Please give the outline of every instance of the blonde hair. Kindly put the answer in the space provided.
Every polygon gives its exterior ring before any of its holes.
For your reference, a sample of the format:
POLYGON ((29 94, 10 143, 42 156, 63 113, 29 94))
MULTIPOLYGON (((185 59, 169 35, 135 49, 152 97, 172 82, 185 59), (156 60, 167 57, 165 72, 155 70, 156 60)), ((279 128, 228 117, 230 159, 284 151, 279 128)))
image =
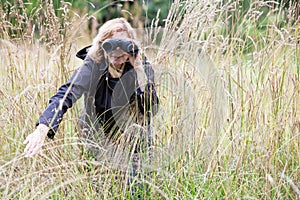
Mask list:
POLYGON ((135 43, 136 38, 136 34, 133 28, 132 27, 125 18, 115 18, 104 23, 99 29, 97 36, 93 39, 93 43, 91 48, 90 48, 88 52, 88 56, 95 61, 95 62, 100 63, 104 53, 101 47, 102 43, 107 39, 111 38, 114 34, 114 33, 126 31, 128 39, 134 41, 135 43))

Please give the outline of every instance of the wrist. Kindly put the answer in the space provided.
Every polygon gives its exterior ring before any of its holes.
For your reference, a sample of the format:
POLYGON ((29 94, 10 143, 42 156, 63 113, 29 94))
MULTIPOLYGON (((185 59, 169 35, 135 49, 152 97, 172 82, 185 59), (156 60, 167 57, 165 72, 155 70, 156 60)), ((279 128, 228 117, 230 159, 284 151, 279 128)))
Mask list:
POLYGON ((42 136, 46 136, 48 132, 50 129, 47 125, 43 124, 39 124, 36 128, 38 130, 40 130, 38 131, 44 135, 42 136))

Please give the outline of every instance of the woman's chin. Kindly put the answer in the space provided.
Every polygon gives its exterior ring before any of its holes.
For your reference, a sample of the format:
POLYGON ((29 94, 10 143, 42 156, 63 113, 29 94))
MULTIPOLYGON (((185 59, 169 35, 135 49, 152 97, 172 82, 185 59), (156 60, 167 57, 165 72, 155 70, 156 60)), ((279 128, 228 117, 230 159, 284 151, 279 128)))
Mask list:
POLYGON ((120 65, 124 63, 119 61, 115 61, 111 63, 116 66, 116 65, 120 65))

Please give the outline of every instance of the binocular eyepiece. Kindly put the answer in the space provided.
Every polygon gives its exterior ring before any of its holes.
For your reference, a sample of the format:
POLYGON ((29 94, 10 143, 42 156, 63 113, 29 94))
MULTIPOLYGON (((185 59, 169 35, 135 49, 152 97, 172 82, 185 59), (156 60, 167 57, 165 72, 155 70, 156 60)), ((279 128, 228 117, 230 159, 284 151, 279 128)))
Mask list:
POLYGON ((112 52, 114 50, 118 47, 129 54, 134 55, 138 54, 138 52, 139 50, 137 45, 132 42, 127 40, 115 39, 107 39, 109 40, 105 40, 102 44, 102 48, 108 53, 112 52))

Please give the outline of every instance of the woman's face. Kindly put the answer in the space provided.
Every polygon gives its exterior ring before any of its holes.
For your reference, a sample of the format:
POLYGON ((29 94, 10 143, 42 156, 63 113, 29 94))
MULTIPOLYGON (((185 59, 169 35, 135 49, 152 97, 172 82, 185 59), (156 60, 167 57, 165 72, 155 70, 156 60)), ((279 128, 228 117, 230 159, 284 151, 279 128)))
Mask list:
MULTIPOLYGON (((129 54, 125 52, 121 49, 118 46, 115 50, 109 53, 108 52, 109 59, 111 64, 116 65, 114 66, 122 64, 128 60, 129 56, 129 54)), ((124 31, 120 32, 117 32, 113 34, 112 38, 121 39, 123 39, 128 40, 128 36, 126 32, 124 31)))

